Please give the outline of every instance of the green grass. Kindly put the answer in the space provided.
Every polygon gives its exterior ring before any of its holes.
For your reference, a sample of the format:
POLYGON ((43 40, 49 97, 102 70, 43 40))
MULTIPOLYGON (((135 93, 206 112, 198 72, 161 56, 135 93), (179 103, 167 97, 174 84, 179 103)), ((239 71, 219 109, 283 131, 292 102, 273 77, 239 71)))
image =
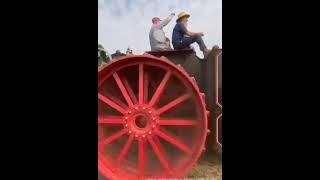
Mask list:
POLYGON ((214 180, 222 180, 222 162, 220 158, 216 157, 217 155, 212 154, 210 155, 205 155, 200 159, 195 167, 190 171, 186 177, 187 178, 206 178, 214 180))

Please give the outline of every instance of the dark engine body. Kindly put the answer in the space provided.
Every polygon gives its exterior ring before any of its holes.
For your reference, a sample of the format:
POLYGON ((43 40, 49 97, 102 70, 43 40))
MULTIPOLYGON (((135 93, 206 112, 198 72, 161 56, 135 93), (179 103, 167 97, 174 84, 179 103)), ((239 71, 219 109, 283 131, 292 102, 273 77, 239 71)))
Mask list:
POLYGON ((222 148, 222 49, 213 49, 206 59, 202 59, 196 56, 195 52, 191 48, 186 50, 163 51, 151 52, 146 53, 159 57, 163 56, 167 58, 174 63, 178 65, 179 63, 189 74, 189 75, 194 77, 198 84, 201 90, 206 96, 206 101, 207 109, 210 113, 208 124, 210 128, 211 132, 208 138, 207 143, 207 148, 222 148))

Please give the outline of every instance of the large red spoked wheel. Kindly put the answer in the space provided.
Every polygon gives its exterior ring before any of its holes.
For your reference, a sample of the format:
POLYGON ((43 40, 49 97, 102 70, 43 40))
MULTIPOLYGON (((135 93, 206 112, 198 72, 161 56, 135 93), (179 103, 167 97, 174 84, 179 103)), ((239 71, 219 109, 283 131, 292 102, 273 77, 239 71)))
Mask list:
POLYGON ((136 56, 128 56, 111 63, 99 71, 98 76, 98 128, 99 132, 98 153, 98 169, 105 176, 111 179, 131 179, 129 180, 152 178, 177 178, 185 176, 196 163, 204 148, 207 134, 207 114, 204 100, 204 96, 200 91, 194 79, 189 77, 187 73, 179 66, 175 65, 165 58, 157 58, 147 54, 136 56))

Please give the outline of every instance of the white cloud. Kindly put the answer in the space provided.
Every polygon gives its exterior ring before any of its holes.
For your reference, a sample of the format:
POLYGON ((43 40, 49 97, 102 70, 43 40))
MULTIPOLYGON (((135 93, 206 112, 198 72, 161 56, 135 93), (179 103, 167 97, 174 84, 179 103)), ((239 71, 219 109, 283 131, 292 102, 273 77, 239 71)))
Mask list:
MULTIPOLYGON (((177 14, 182 11, 186 11, 190 13, 189 25, 188 29, 191 31, 201 31, 205 33, 204 40, 209 48, 216 44, 222 47, 222 0, 98 0, 98 42, 104 46, 107 51, 113 53, 118 49, 124 53, 129 45, 133 50, 134 54, 140 54, 150 50, 149 40, 148 36, 151 25, 151 21, 152 17, 157 16, 163 19, 173 12, 177 14)), ((173 28, 175 24, 176 16, 164 29, 167 37, 171 38, 173 28)), ((198 45, 194 44, 198 55, 202 57, 198 45)))

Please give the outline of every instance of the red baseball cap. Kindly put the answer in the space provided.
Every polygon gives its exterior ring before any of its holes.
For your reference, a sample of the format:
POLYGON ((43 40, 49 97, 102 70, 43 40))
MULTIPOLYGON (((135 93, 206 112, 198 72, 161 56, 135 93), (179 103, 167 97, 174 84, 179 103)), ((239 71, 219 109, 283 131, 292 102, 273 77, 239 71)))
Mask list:
POLYGON ((162 21, 161 20, 159 17, 156 17, 152 18, 152 23, 154 23, 158 21, 162 21))

